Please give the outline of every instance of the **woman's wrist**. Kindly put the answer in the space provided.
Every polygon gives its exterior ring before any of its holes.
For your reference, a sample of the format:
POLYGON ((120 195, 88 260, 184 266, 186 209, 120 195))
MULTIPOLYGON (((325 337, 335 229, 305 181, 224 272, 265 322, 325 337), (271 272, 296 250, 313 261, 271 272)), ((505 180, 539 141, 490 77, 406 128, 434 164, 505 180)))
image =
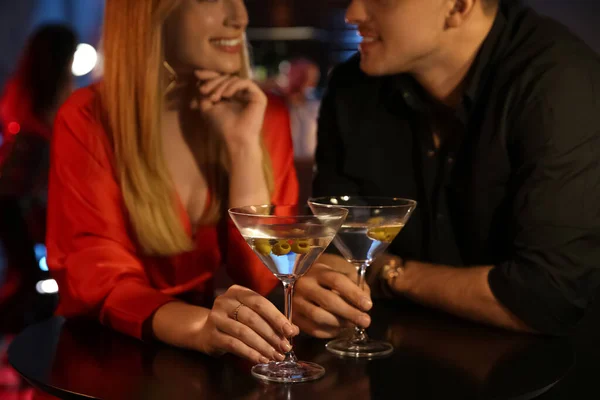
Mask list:
POLYGON ((232 164, 236 163, 239 164, 243 162, 254 161, 258 160, 262 164, 263 151, 260 140, 250 139, 252 140, 239 141, 232 143, 227 143, 226 145, 232 164))
MULTIPOLYGON (((258 144, 249 144, 245 146, 234 146, 228 147, 228 151, 230 159, 231 173, 233 175, 240 174, 246 179, 249 177, 253 177, 258 174, 258 176, 263 177, 263 158, 264 156, 262 147, 259 142, 258 144)), ((234 181, 236 177, 232 176, 230 181, 234 181)))
POLYGON ((154 337, 159 340, 167 344, 178 347, 203 351, 200 343, 198 343, 198 338, 207 320, 210 311, 209 309, 191 305, 183 302, 175 301, 164 305, 157 310, 152 318, 151 324, 154 337))
POLYGON ((270 195, 268 189, 263 162, 263 150, 260 144, 236 149, 230 153, 231 164, 229 184, 229 207, 236 207, 245 206, 253 204, 266 204, 270 203, 270 195))

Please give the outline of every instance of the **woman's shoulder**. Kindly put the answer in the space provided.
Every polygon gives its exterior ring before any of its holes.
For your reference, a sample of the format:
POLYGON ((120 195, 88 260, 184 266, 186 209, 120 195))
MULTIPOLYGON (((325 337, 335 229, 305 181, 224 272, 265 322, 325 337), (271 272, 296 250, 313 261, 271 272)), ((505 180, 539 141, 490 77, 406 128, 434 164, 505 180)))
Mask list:
POLYGON ((61 143, 74 140, 93 154, 100 154, 109 151, 110 145, 104 122, 103 109, 100 93, 100 84, 98 83, 76 90, 61 107, 57 115, 54 126, 53 135, 53 141, 61 143))
POLYGON ((102 105, 100 93, 100 83, 96 83, 79 89, 73 92, 61 107, 58 114, 58 118, 73 120, 79 118, 84 118, 88 120, 93 120, 98 119, 102 112, 102 105))

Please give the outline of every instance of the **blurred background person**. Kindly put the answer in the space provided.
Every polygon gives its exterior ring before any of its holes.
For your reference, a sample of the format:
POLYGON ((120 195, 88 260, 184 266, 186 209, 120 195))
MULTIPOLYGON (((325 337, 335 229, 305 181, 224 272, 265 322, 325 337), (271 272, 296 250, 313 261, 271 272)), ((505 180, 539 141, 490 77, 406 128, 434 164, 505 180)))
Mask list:
POLYGON ((73 85, 71 67, 77 42, 75 33, 68 26, 53 24, 40 27, 31 37, 24 51, 15 73, 6 86, 0 102, 0 116, 4 138, 0 151, 0 239, 6 259, 5 283, 0 290, 0 305, 20 292, 29 297, 35 295, 35 282, 42 276, 34 252, 34 243, 44 243, 49 162, 49 149, 53 123, 58 109, 71 92, 73 85))
POLYGON ((314 62, 305 58, 298 58, 291 61, 277 80, 278 86, 276 90, 285 98, 288 105, 290 116, 292 137, 294 150, 294 158, 299 184, 299 195, 298 204, 305 204, 311 193, 315 153, 317 141, 317 121, 320 103, 317 93, 317 89, 320 79, 320 70, 318 65, 314 62))

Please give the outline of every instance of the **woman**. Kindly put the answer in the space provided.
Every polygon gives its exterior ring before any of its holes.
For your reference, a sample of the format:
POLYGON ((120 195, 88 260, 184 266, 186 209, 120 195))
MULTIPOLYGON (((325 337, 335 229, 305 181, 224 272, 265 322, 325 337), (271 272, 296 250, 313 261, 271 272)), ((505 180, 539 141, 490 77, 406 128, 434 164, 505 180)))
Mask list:
POLYGON ((59 25, 46 25, 37 30, 30 39, 14 75, 7 85, 0 101, 0 117, 4 141, 0 150, 0 237, 8 263, 7 278, 0 294, 0 303, 6 305, 9 298, 21 303, 24 299, 17 299, 14 294, 22 289, 21 293, 35 293, 35 284, 41 273, 34 255, 34 243, 44 242, 50 146, 52 127, 57 110, 72 91, 72 80, 71 67, 77 41, 74 32, 67 27, 59 25))
POLYGON ((105 25, 105 75, 102 83, 74 93, 60 112, 55 125, 50 182, 47 246, 48 264, 61 289, 58 313, 67 316, 92 316, 111 328, 138 338, 153 337, 169 344, 213 354, 231 352, 255 362, 283 359, 290 346, 288 339, 299 331, 264 297, 278 282, 251 251, 227 216, 226 208, 259 203, 295 203, 297 192, 288 117, 283 103, 270 102, 248 77, 248 67, 244 36, 248 16, 242 0, 106 0, 105 25), (213 294, 213 277, 222 263, 237 283, 249 287, 233 286, 207 309, 213 294))

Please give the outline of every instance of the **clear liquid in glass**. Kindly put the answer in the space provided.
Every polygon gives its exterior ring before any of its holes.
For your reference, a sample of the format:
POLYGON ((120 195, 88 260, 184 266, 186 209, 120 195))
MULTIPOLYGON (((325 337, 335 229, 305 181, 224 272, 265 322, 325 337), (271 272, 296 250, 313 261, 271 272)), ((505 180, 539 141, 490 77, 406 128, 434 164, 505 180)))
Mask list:
POLYGON ((384 251, 403 228, 405 224, 401 223, 387 224, 374 227, 367 223, 350 222, 343 224, 334 240, 334 244, 346 260, 356 265, 365 264, 370 264, 380 254, 384 251))
POLYGON ((306 224, 268 225, 243 229, 241 231, 243 237, 265 265, 277 278, 283 281, 294 281, 305 274, 313 263, 323 252, 330 243, 335 235, 334 230, 324 226, 316 225, 306 224))

